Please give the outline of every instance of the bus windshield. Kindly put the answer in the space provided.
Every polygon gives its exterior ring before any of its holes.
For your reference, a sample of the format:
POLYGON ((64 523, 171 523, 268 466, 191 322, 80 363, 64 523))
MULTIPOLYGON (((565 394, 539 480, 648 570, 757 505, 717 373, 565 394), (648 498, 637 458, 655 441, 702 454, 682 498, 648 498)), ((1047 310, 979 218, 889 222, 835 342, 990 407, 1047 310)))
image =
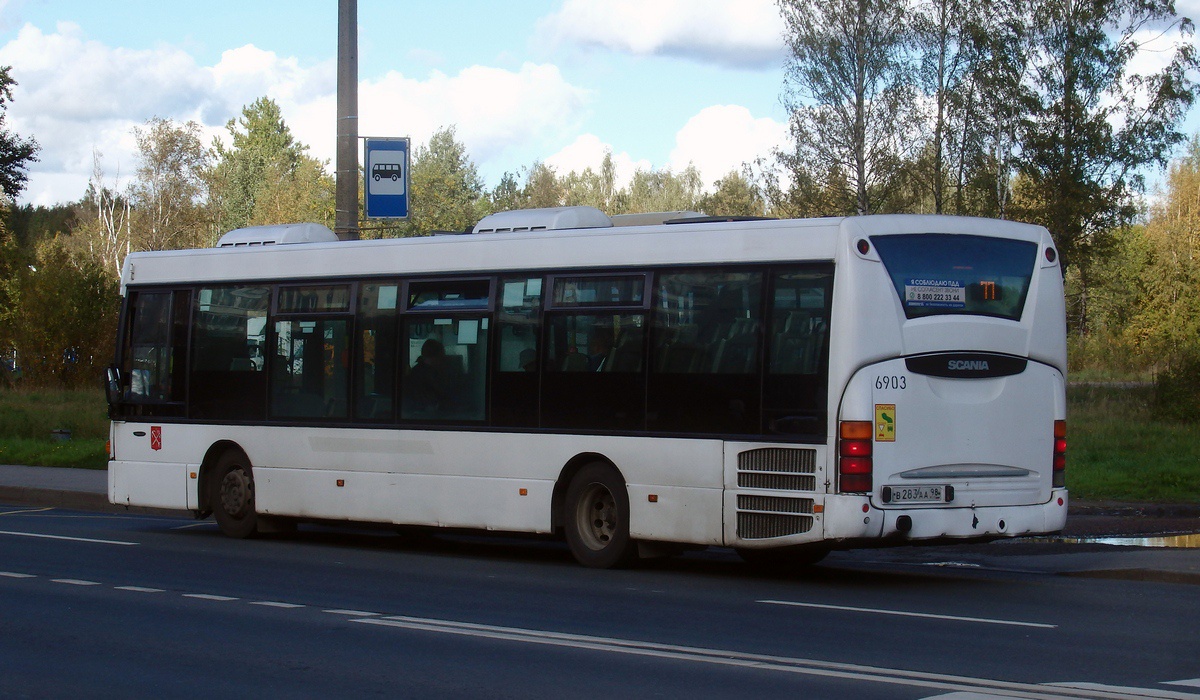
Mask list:
POLYGON ((924 234, 873 236, 871 240, 876 247, 902 303, 907 318, 958 314, 991 316, 1014 320, 1020 320, 1030 282, 1038 247, 1035 242, 968 235, 924 234))

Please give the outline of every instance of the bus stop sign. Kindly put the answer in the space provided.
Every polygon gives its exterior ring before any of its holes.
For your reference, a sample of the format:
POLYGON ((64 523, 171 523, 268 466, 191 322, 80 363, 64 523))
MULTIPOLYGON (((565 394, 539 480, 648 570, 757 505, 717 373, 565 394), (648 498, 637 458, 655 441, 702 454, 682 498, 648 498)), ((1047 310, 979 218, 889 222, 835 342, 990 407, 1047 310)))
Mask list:
POLYGON ((364 138, 365 214, 366 218, 388 218, 407 219, 409 215, 409 185, 410 139, 406 138, 364 138))

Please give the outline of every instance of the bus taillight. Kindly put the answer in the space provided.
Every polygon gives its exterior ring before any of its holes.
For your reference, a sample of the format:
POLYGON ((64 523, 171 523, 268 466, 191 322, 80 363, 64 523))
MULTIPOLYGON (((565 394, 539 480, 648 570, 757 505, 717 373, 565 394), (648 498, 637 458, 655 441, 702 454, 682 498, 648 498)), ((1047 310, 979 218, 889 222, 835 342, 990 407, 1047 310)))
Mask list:
POLYGON ((873 444, 874 424, 868 421, 842 421, 839 427, 839 470, 838 491, 843 492, 864 493, 872 491, 873 483, 873 444))
POLYGON ((1066 420, 1055 420, 1054 425, 1053 479, 1052 483, 1054 487, 1065 487, 1065 476, 1067 441, 1066 438, 1066 420))

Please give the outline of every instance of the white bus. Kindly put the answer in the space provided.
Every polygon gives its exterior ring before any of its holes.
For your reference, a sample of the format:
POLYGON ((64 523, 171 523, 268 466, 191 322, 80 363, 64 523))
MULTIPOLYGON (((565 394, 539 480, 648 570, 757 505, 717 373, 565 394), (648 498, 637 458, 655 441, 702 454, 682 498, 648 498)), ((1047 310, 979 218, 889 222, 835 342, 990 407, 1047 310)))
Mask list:
POLYGON ((1051 237, 1044 228, 1004 221, 936 216, 877 216, 799 220, 712 220, 685 216, 652 224, 576 207, 496 213, 467 234, 340 243, 329 230, 312 224, 235 230, 214 249, 135 253, 125 260, 120 338, 107 385, 112 419, 108 494, 112 503, 192 510, 235 538, 302 521, 351 521, 563 535, 579 563, 604 568, 689 546, 731 546, 750 561, 813 562, 834 548, 986 539, 1060 531, 1065 522, 1065 314, 1061 271, 1051 237))

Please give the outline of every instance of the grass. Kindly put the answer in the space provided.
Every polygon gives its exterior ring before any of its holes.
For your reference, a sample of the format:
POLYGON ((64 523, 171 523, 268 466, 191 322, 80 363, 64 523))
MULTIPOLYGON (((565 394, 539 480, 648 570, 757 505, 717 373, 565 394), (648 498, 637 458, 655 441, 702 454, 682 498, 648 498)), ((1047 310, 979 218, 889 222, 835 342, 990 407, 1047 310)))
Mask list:
MULTIPOLYGON (((1068 388, 1068 459, 1067 482, 1073 498, 1134 502, 1171 503, 1200 503, 1200 431, 1195 423, 1177 423, 1153 419, 1150 408, 1154 395, 1154 386, 1076 383, 1068 388)), ((54 391, 31 391, 0 389, 0 463, 104 469, 106 464, 105 443, 109 432, 103 394, 98 390, 54 391), (70 429, 74 438, 64 442, 53 441, 50 432, 55 429, 70 429)))
POLYGON ((1151 414, 1154 386, 1073 385, 1068 390, 1068 451, 1067 484, 1074 498, 1135 502, 1172 503, 1200 503, 1200 431, 1195 423, 1180 423, 1157 420, 1151 414))

